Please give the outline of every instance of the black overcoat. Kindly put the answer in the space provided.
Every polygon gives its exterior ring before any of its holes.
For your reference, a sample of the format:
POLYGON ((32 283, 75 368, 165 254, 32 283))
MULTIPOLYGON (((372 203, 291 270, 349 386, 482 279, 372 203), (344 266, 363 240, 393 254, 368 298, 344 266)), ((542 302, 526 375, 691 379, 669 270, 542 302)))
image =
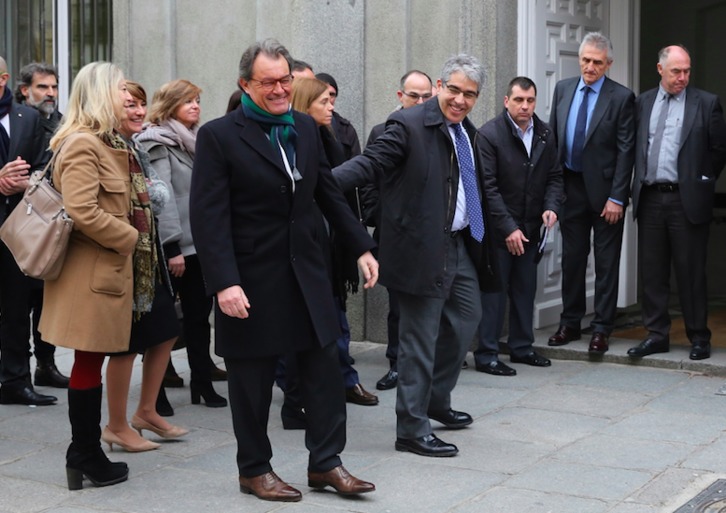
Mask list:
POLYGON ((313 209, 313 200, 335 229, 344 244, 358 255, 375 247, 375 243, 354 216, 331 174, 314 120, 305 114, 293 112, 297 134, 296 166, 302 178, 293 184, 284 166, 279 149, 272 144, 259 124, 245 116, 241 107, 224 117, 207 123, 198 132, 190 198, 190 213, 193 238, 202 267, 208 293, 212 294, 234 285, 240 285, 250 301, 249 319, 231 318, 215 308, 216 353, 231 358, 265 357, 333 343, 339 335, 340 329, 321 243, 327 236, 313 209))
MULTIPOLYGON (((394 112, 388 119, 384 133, 365 149, 363 154, 335 168, 334 173, 344 190, 380 181, 381 220, 379 257, 381 265, 380 283, 391 289, 413 295, 442 298, 448 297, 451 282, 447 280, 446 257, 449 245, 453 244, 450 229, 455 211, 459 172, 455 151, 445 119, 437 101, 432 100, 416 106, 394 112)), ((478 243, 465 233, 467 249, 477 270, 480 288, 491 292, 499 287, 490 243, 491 229, 486 229, 484 244, 478 243)), ((462 124, 474 147, 474 156, 478 159, 476 147, 476 130, 467 117, 462 124)), ((483 200, 483 170, 479 161, 476 166, 480 196, 483 200)), ((483 202, 485 227, 489 226, 490 218, 487 203, 483 202)))

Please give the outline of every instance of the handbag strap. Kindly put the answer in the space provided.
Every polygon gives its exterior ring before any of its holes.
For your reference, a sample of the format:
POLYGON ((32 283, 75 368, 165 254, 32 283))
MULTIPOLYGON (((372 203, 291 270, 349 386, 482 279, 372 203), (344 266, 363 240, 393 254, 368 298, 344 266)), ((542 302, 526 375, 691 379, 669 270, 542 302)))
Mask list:
POLYGON ((51 157, 43 170, 43 173, 41 179, 45 178, 50 184, 52 186, 57 189, 53 183, 52 172, 53 170, 52 165, 61 149, 67 141, 66 137, 61 143, 57 150, 53 152, 51 157))

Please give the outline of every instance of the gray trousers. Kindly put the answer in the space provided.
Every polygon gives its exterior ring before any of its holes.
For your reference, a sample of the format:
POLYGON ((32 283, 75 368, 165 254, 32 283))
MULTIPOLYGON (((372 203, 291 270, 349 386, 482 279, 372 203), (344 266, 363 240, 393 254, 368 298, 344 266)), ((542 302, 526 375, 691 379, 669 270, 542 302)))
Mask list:
POLYGON ((451 284, 447 298, 426 297, 397 292, 400 310, 398 365, 399 377, 396 408, 397 418, 397 437, 405 439, 418 438, 432 433, 428 412, 447 411, 451 406, 451 392, 456 385, 463 361, 475 335, 481 315, 481 305, 479 285, 474 265, 466 251, 463 238, 458 236, 450 246, 447 255, 447 275, 444 282, 451 284))

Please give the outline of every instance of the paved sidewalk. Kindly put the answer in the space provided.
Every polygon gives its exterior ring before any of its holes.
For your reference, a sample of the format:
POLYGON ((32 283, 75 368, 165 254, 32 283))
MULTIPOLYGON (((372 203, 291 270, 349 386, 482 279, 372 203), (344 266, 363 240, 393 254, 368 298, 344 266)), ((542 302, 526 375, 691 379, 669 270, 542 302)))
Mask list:
MULTIPOLYGON (((356 476, 375 482, 377 492, 350 500, 329 492, 314 492, 306 486, 306 455, 302 431, 283 431, 279 416, 282 394, 275 390, 269 429, 275 452, 273 464, 277 474, 304 492, 303 502, 291 504, 263 502, 238 491, 234 444, 229 408, 213 409, 189 404, 189 387, 167 391, 177 414, 170 420, 190 428, 192 433, 179 441, 163 441, 160 450, 137 454, 114 452, 110 458, 128 462, 131 469, 129 481, 115 486, 70 492, 65 485, 64 457, 69 438, 66 395, 61 390, 59 405, 47 407, 0 406, 0 513, 130 513, 269 512, 462 513, 671 513, 717 479, 726 477, 726 395, 718 395, 726 374, 726 355, 718 353, 701 368, 713 375, 700 374, 683 349, 645 359, 642 365, 632 365, 624 355, 633 342, 614 340, 604 362, 587 362, 586 340, 561 348, 546 348, 544 331, 538 335, 538 345, 555 359, 551 368, 541 369, 514 364, 518 377, 494 377, 474 371, 470 354, 470 368, 463 371, 454 395, 454 407, 471 413, 476 419, 471 428, 447 432, 434 422, 437 435, 458 445, 461 453, 455 458, 427 458, 395 451, 395 391, 379 392, 381 404, 375 407, 348 406, 348 444, 342 460, 356 476)), ((351 347, 363 383, 370 391, 387 366, 382 345, 356 342, 351 347)), ((188 384, 188 369, 183 352, 175 352, 174 363, 188 384)), ((72 353, 59 349, 59 368, 70 371, 72 353)), ((131 410, 138 396, 140 373, 138 363, 133 376, 131 410)), ((227 396, 223 382, 215 388, 227 396)))

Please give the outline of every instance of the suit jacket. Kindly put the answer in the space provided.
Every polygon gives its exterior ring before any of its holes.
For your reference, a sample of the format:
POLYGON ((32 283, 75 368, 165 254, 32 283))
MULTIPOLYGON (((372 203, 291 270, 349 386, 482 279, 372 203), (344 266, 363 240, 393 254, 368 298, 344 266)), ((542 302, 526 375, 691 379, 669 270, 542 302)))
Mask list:
POLYGON ((477 146, 484 169, 486 199, 489 205, 493 227, 496 232, 496 243, 501 244, 515 229, 520 229, 531 243, 536 244, 539 239, 539 229, 542 223, 542 213, 546 210, 551 210, 559 216, 564 193, 563 179, 554 135, 548 125, 534 115, 532 147, 529 155, 506 110, 502 114, 489 121, 479 129, 477 146))
POLYGON ((310 116, 293 111, 297 135, 296 166, 302 178, 293 184, 286 170, 278 148, 272 144, 259 124, 245 116, 241 107, 226 116, 207 123, 198 132, 190 195, 190 222, 195 245, 210 296, 233 285, 241 285, 251 304, 249 319, 228 317, 216 308, 216 353, 223 357, 242 358, 273 356, 334 343, 340 332, 338 316, 333 300, 331 281, 326 267, 323 249, 327 234, 313 205, 318 206, 335 230, 342 244, 359 256, 376 245, 353 214, 330 172, 317 127, 310 116))
MULTIPOLYGON (((726 162, 726 126, 721 105, 716 95, 689 86, 686 91, 686 99, 677 167, 680 196, 687 219, 694 224, 710 222, 713 208, 715 184, 726 162)), ((633 182, 633 198, 634 216, 638 214, 639 199, 647 169, 648 137, 651 113, 658 91, 658 87, 640 94, 636 101, 636 116, 637 128, 635 168, 635 176, 633 182)))
MULTIPOLYGON (((583 178, 589 201, 594 212, 600 213, 610 197, 627 205, 628 201, 634 156, 635 129, 634 116, 634 95, 632 91, 605 76, 603 84, 590 120, 586 135, 583 153, 583 178)), ((563 166, 566 160, 566 131, 567 119, 580 76, 559 81, 554 92, 550 120, 550 124, 557 138, 560 160, 563 166)))
MULTIPOLYGON (((9 113, 10 135, 10 142, 8 154, 8 161, 13 161, 19 156, 31 165, 30 172, 43 168, 47 161, 43 145, 43 131, 40 124, 40 116, 36 110, 27 106, 13 103, 9 113)), ((7 208, 0 210, 0 224, 5 220, 12 210, 21 200, 23 193, 17 193, 8 197, 1 194, 0 195, 7 208)), ((0 168, 6 164, 6 162, 0 162, 0 168)))
MULTIPOLYGON (((388 118, 385 132, 359 156, 334 169, 334 173, 344 190, 374 182, 380 177, 381 220, 379 257, 381 265, 380 282, 388 288, 405 293, 429 297, 447 297, 449 292, 445 284, 447 247, 453 243, 449 232, 454 215, 459 174, 455 151, 438 101, 429 101, 417 106, 395 112, 388 118)), ((496 288, 495 262, 489 251, 491 230, 487 228, 484 244, 476 242, 467 235, 467 247, 479 275, 480 286, 488 290, 496 288)), ((467 118, 463 122, 477 157, 475 128, 467 118)), ((483 176, 481 162, 476 165, 480 194, 483 198, 483 176)), ((489 226, 488 210, 484 202, 485 227, 489 226)))

